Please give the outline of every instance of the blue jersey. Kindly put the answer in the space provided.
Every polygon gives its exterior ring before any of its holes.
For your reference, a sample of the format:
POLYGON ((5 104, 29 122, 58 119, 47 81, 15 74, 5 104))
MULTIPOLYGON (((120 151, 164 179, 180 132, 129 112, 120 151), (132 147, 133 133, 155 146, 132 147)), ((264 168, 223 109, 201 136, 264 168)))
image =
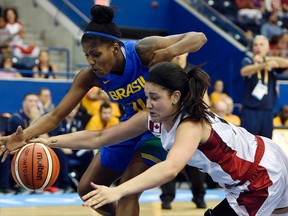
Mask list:
POLYGON ((124 119, 128 119, 140 110, 145 109, 146 98, 144 93, 144 89, 145 81, 148 77, 149 71, 148 67, 143 65, 135 49, 137 41, 122 41, 123 45, 125 49, 126 59, 126 63, 123 75, 118 75, 109 73, 103 78, 99 78, 99 80, 101 87, 108 95, 111 101, 115 102, 123 106, 125 110, 125 114, 124 119))
MULTIPOLYGON (((123 41, 122 43, 125 50, 124 54, 126 57, 126 62, 124 71, 122 75, 118 75, 109 73, 103 78, 98 79, 101 87, 108 95, 111 101, 115 102, 123 106, 126 115, 120 121, 124 121, 130 118, 137 112, 146 108, 146 99, 144 91, 145 81, 148 77, 149 71, 148 67, 143 65, 135 49, 137 41, 123 41)), ((101 165, 108 168, 124 172, 131 160, 137 149, 140 149, 141 155, 145 163, 152 165, 159 161, 164 160, 166 156, 166 152, 162 147, 160 140, 154 137, 154 136, 150 131, 146 131, 145 133, 135 138, 113 145, 104 147, 99 150, 101 153, 101 165)))

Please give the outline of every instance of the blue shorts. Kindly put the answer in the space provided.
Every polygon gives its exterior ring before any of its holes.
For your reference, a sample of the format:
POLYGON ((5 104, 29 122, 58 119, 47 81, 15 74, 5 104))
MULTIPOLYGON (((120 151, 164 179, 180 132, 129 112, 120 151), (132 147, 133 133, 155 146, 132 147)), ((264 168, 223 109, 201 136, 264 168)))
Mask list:
POLYGON ((139 149, 142 157, 145 163, 152 166, 157 163, 166 159, 167 152, 163 148, 160 139, 155 137, 149 130, 143 134, 133 139, 126 141, 113 145, 101 148, 99 151, 101 154, 101 166, 115 170, 123 173, 132 159, 136 151, 139 149))

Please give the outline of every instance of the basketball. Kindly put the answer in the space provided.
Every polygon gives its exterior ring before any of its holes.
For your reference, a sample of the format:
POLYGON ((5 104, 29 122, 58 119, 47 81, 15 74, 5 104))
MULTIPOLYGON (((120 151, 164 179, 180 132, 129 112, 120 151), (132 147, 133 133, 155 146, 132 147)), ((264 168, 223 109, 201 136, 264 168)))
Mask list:
POLYGON ((58 176, 60 168, 59 161, 57 156, 53 150, 49 147, 39 143, 32 143, 24 146, 19 150, 17 151, 12 160, 11 167, 11 172, 14 179, 17 184, 23 188, 27 190, 42 191, 46 188, 50 187, 56 180, 58 176))

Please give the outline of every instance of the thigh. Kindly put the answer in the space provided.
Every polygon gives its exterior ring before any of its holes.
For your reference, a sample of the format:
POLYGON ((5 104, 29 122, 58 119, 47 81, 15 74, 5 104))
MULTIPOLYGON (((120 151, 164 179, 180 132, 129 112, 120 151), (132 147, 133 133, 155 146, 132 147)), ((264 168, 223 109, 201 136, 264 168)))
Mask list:
POLYGON ((122 177, 121 176, 120 184, 127 181, 132 178, 140 174, 146 170, 151 166, 146 163, 145 163, 142 157, 140 150, 137 150, 134 155, 129 165, 125 171, 122 177))

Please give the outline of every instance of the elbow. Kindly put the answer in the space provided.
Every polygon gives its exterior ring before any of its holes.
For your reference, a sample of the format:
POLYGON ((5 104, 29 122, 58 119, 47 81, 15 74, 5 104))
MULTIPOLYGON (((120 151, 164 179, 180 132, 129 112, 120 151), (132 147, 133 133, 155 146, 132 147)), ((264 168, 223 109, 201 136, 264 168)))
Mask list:
POLYGON ((207 41, 207 39, 204 33, 197 33, 196 39, 197 38, 196 42, 194 42, 193 52, 195 52, 199 50, 207 41))
POLYGON ((171 169, 167 174, 166 178, 168 181, 167 182, 172 180, 176 178, 179 172, 178 172, 175 170, 171 169))
POLYGON ((200 41, 201 41, 203 45, 207 42, 207 38, 205 34, 203 33, 199 33, 200 41))
POLYGON ((169 181, 174 179, 175 178, 176 178, 180 171, 176 168, 178 167, 176 167, 172 165, 173 166, 168 167, 170 168, 165 170, 167 170, 166 175, 166 179, 169 179, 169 181))

